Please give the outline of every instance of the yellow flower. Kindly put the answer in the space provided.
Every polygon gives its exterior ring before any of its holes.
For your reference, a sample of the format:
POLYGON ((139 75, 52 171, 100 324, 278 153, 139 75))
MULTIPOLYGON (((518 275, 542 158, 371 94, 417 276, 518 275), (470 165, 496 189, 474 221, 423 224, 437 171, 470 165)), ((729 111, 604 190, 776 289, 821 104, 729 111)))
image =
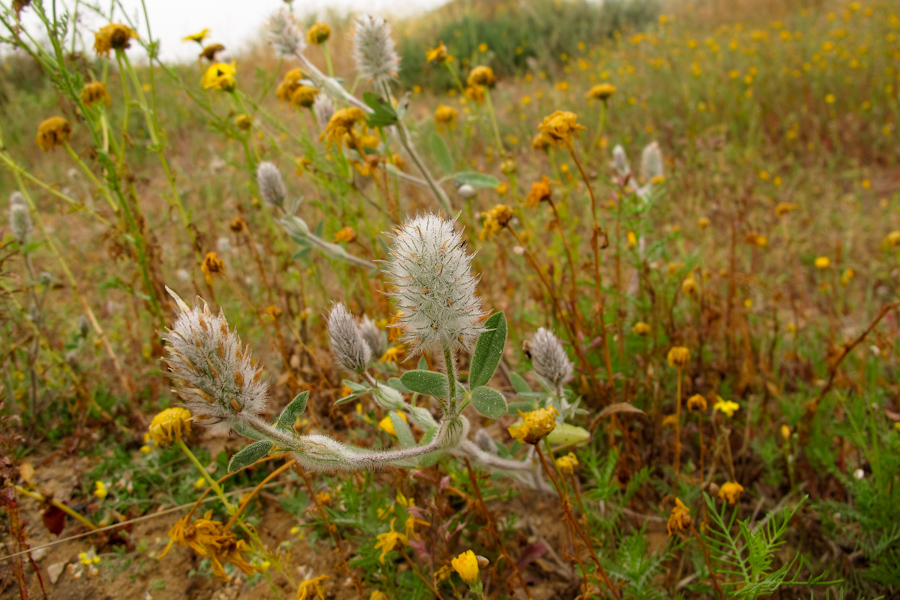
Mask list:
POLYGON ((36 143, 43 151, 48 152, 57 146, 61 146, 67 143, 71 134, 71 126, 65 118, 61 117, 52 117, 40 123, 36 139, 36 143))
POLYGON ((574 474, 574 467, 578 466, 579 462, 576 456, 571 451, 567 455, 556 459, 556 465, 563 474, 574 474))
POLYGON ((186 408, 174 407, 162 411, 153 418, 149 427, 149 435, 157 445, 163 445, 171 442, 180 440, 183 436, 189 435, 191 430, 191 413, 186 408))
POLYGON ((448 60, 449 56, 447 49, 443 42, 440 42, 436 48, 428 50, 426 53, 427 62, 429 63, 433 62, 442 63, 448 60))
POLYGON ((129 48, 131 39, 138 39, 137 33, 127 25, 115 23, 112 23, 100 28, 95 34, 94 50, 97 54, 103 56, 108 56, 111 50, 123 50, 129 48))
POLYGON ((605 101, 615 94, 616 88, 614 85, 607 83, 602 83, 591 88, 586 97, 592 99, 605 101))
POLYGON ((698 225, 702 231, 709 227, 710 223, 710 219, 705 217, 701 217, 698 221, 698 225))
POLYGON ((884 239, 882 243, 882 248, 885 250, 892 250, 900 246, 900 231, 893 231, 887 235, 884 239))
POLYGON ((434 116, 435 121, 439 126, 443 126, 449 130, 455 128, 459 114, 457 109, 453 107, 445 105, 440 105, 435 109, 434 116))
POLYGON ((556 111, 545 118, 539 128, 543 136, 548 143, 558 147, 561 146, 571 147, 576 136, 580 138, 580 130, 587 128, 577 123, 577 114, 565 111, 556 111))
POLYGON ((822 270, 826 269, 830 267, 830 259, 825 256, 820 256, 815 259, 814 264, 816 268, 822 270))
POLYGON ((376 590, 377 591, 373 591, 369 598, 369 600, 389 600, 387 595, 380 591, 376 590))
POLYGON ((691 526, 692 520, 689 514, 690 510, 684 505, 680 499, 676 498, 676 505, 672 510, 667 525, 668 532, 670 536, 687 529, 691 526))
POLYGON ((651 331, 650 325, 644 322, 638 322, 633 326, 632 331, 635 335, 642 336, 642 337, 648 335, 651 331))
POLYGON ((188 42, 196 42, 200 44, 208 37, 210 33, 210 29, 206 28, 199 32, 194 34, 183 37, 181 41, 188 42))
POLYGON ((139 451, 146 454, 150 454, 152 452, 152 448, 149 446, 145 444, 146 445, 142 445, 139 449, 139 451))
POLYGON ((790 439, 791 434, 791 430, 790 427, 785 424, 783 424, 780 429, 781 434, 782 438, 786 441, 790 439))
POLYGON ((673 347, 668 351, 667 360, 669 366, 679 368, 684 368, 690 363, 690 350, 685 347, 673 347))
POLYGON ((714 410, 722 413, 728 417, 732 417, 736 411, 740 409, 740 405, 733 401, 726 401, 720 397, 716 397, 719 398, 713 407, 714 410))
POLYGON ((792 203, 787 203, 783 202, 776 205, 775 210, 776 216, 780 217, 784 216, 797 209, 799 205, 792 203))
POLYGON ((479 105, 483 104, 486 99, 486 95, 484 86, 478 85, 469 85, 465 90, 465 96, 470 100, 474 102, 479 105))
POLYGON ((501 231, 510 221, 513 217, 513 213, 511 208, 504 204, 498 204, 484 214, 485 219, 483 228, 478 238, 482 240, 492 237, 501 231))
POLYGON ((636 234, 632 231, 627 231, 627 243, 629 247, 633 247, 637 246, 638 242, 636 234))
POLYGON ((533 183, 530 191, 527 197, 526 204, 530 207, 537 207, 540 202, 551 202, 551 185, 559 185, 560 182, 551 180, 544 174, 541 181, 533 183))
POLYGON ((694 296, 698 290, 698 286, 692 272, 682 283, 681 288, 683 293, 688 296, 694 296))
POLYGON ((290 105, 296 108, 308 108, 312 107, 319 92, 318 88, 311 86, 303 85, 299 85, 290 96, 290 105))
POLYGON ((225 50, 225 46, 219 43, 215 43, 204 47, 200 54, 199 53, 199 58, 203 58, 207 60, 211 63, 215 61, 217 54, 225 50))
POLYGON ((687 407, 690 411, 697 410, 703 411, 707 410, 707 402, 704 396, 699 394, 695 394, 688 399, 687 403, 687 407))
POLYGON ((235 84, 236 67, 234 62, 229 64, 225 63, 213 63, 207 70, 202 78, 201 82, 203 89, 211 89, 225 91, 233 91, 235 84))
POLYGON ((287 72, 276 90, 276 96, 283 101, 289 102, 293 94, 300 85, 300 81, 305 77, 305 73, 298 67, 287 72))
POLYGON ((210 558, 213 574, 225 580, 229 579, 222 562, 230 562, 247 575, 251 575, 258 569, 245 561, 242 553, 247 549, 243 540, 237 540, 235 534, 225 528, 221 522, 211 520, 212 511, 208 511, 203 517, 191 523, 189 515, 177 521, 168 534, 170 540, 160 558, 165 556, 174 543, 184 546, 188 546, 202 556, 210 558))
POLYGON ((826 103, 830 104, 834 104, 836 100, 835 95, 830 93, 826 95, 825 99, 826 103))
POLYGON ((479 580, 479 572, 478 561, 472 549, 467 551, 459 555, 451 560, 452 567, 467 584, 472 584, 479 580))
MULTIPOLYGON (((393 346, 395 347, 388 348, 378 361, 383 363, 388 364, 392 362, 398 364, 404 353, 404 350, 402 346, 393 346)), ((391 332, 393 332, 397 329, 392 329, 391 332)))
POLYGON ((733 505, 738 501, 740 496, 744 489, 739 483, 733 482, 728 482, 722 485, 718 493, 719 498, 731 505, 733 505))
POLYGON ((235 124, 240 130, 245 131, 249 130, 252 126, 252 119, 248 115, 244 114, 240 114, 235 117, 235 124))
POLYGON ((108 491, 106 487, 104 482, 100 481, 95 481, 95 488, 94 495, 98 498, 103 499, 108 496, 108 491))
POLYGON ((348 226, 343 228, 335 234, 334 242, 343 241, 341 242, 351 243, 356 240, 357 236, 355 231, 352 227, 348 226))
POLYGON ((544 137, 542 133, 538 133, 533 137, 531 145, 533 149, 543 151, 550 147, 550 142, 544 137))
MULTIPOLYGON (((392 421, 389 414, 381 420, 378 425, 381 429, 390 435, 397 436, 396 431, 392 421)), ((397 414, 403 421, 408 422, 408 419, 405 413, 399 412, 395 414, 397 414)))
POLYGON ((397 532, 394 529, 396 518, 391 520, 390 531, 377 536, 377 542, 374 549, 381 549, 380 563, 384 564, 387 553, 392 551, 398 544, 405 545, 409 545, 409 539, 405 534, 397 532))
POLYGON ((200 490, 204 489, 207 485, 208 484, 207 480, 203 477, 202 476, 195 480, 195 481, 194 485, 195 489, 200 490))
POLYGON ((521 442, 532 444, 536 444, 544 437, 554 430, 556 426, 556 421, 555 417, 559 414, 555 406, 524 413, 520 409, 519 414, 523 421, 521 425, 515 426, 508 428, 510 435, 521 442))
POLYGON ((851 281, 855 278, 855 271, 851 268, 847 268, 842 274, 840 280, 841 285, 845 287, 849 285, 851 281))
POLYGON ((678 425, 679 419, 678 421, 678 416, 674 414, 671 414, 664 417, 661 424, 665 427, 669 427, 674 428, 678 425))
POLYGON ((100 81, 86 83, 80 93, 80 99, 85 105, 90 106, 101 101, 107 105, 111 105, 111 99, 107 89, 104 83, 100 81))
POLYGON ((329 39, 331 31, 329 26, 326 23, 321 22, 313 24, 307 31, 306 36, 308 43, 316 45, 321 45, 329 39))
POLYGON ((327 146, 337 145, 339 151, 346 142, 350 148, 350 145, 344 137, 349 137, 351 141, 355 137, 354 126, 359 123, 364 123, 367 118, 366 114, 362 109, 355 107, 350 107, 336 111, 330 119, 326 129, 320 134, 320 141, 326 141, 327 146))
POLYGON ((496 78, 491 68, 486 66, 475 66, 470 72, 467 79, 467 85, 471 87, 482 86, 493 87, 496 83, 496 78))
POLYGON ((201 265, 201 269, 208 284, 212 285, 213 281, 212 274, 224 273, 225 269, 224 263, 215 252, 208 252, 201 265))

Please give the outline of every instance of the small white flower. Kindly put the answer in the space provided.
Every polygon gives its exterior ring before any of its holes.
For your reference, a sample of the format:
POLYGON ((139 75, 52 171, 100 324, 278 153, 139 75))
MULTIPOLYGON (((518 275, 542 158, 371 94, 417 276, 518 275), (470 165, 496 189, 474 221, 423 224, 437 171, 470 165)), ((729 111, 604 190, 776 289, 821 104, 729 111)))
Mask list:
POLYGON ((574 367, 557 337, 549 330, 541 327, 535 334, 530 342, 530 351, 534 370, 540 375, 555 385, 563 385, 572 378, 574 367))
POLYGON ((321 93, 316 95, 312 108, 320 130, 324 130, 333 115, 335 111, 335 105, 330 95, 321 93))
POLYGON ((621 178, 625 178, 630 175, 631 171, 626 152, 624 148, 620 145, 616 145, 613 150, 613 167, 621 178))
POLYGON ((464 237, 454 227, 455 222, 432 214, 428 214, 408 220, 394 232, 390 261, 384 271, 391 279, 394 289, 390 294, 396 301, 402 313, 398 325, 402 331, 403 341, 409 345, 412 356, 427 350, 439 352, 444 349, 468 349, 483 330, 482 322, 486 313, 482 310, 480 298, 475 294, 478 279, 471 274, 471 255, 466 252, 464 237))
POLYGON ((343 368, 349 371, 359 373, 365 370, 372 353, 353 317, 343 303, 338 303, 333 306, 327 321, 327 327, 333 352, 339 363, 343 368))
POLYGON ((269 40, 278 54, 283 57, 289 57, 301 55, 306 48, 306 40, 304 34, 299 29, 292 14, 287 10, 283 8, 270 17, 266 27, 269 40))
POLYGON ((283 208, 287 195, 287 191, 285 185, 278 169, 272 162, 265 161, 260 163, 257 169, 257 183, 260 194, 265 202, 270 205, 276 207, 283 208))
POLYGON ((365 78, 370 80, 377 86, 395 79, 400 66, 400 58, 396 52, 395 45, 391 35, 391 28, 385 19, 369 15, 363 15, 356 20, 353 36, 354 48, 354 56, 358 70, 365 78))
POLYGON ((660 148, 658 143, 654 141, 646 146, 642 151, 641 164, 641 176, 648 183, 652 182, 655 178, 664 176, 663 164, 663 160, 660 148))
POLYGON ((29 207, 24 197, 20 192, 16 191, 11 194, 10 199, 10 227, 16 240, 21 244, 26 244, 30 240, 33 229, 33 224, 30 213, 29 207))

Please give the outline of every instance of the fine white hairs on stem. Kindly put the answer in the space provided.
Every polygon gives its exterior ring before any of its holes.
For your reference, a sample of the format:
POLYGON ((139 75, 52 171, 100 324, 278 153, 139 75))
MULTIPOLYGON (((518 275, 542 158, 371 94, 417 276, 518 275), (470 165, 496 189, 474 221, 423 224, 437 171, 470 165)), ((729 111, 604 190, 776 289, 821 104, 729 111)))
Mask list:
POLYGON ((364 15, 356 19, 353 35, 354 56, 357 67, 362 76, 372 81, 378 87, 396 78, 400 63, 400 58, 395 49, 395 44, 392 38, 390 26, 384 18, 369 15, 364 15))
POLYGON ((574 366, 571 362, 557 337, 549 330, 541 327, 535 334, 530 342, 530 352, 534 369, 537 373, 557 386, 563 385, 572 378, 574 366))
POLYGON ((162 335, 166 345, 165 361, 174 385, 174 392, 182 398, 195 419, 221 433, 244 420, 253 420, 266 409, 268 385, 261 379, 263 371, 252 364, 249 348, 244 349, 238 335, 231 330, 223 314, 213 315, 205 303, 196 302, 192 309, 180 297, 167 287, 179 307, 179 312, 175 324, 162 335))
POLYGON ((284 182, 277 167, 271 162, 265 161, 260 163, 257 169, 257 183, 260 194, 265 202, 274 207, 283 208, 286 200, 287 192, 284 182))
POLYGON ((649 183, 656 179, 664 176, 662 154, 658 143, 654 141, 646 146, 642 151, 641 164, 641 175, 645 182, 649 183))
POLYGON ((455 220, 447 220, 432 213, 408 220, 394 232, 390 260, 384 270, 393 283, 393 290, 390 294, 396 301, 402 313, 396 326, 401 329, 403 341, 409 345, 412 356, 427 350, 468 349, 483 330, 482 322, 486 313, 482 310, 480 298, 475 294, 478 279, 471 274, 472 255, 466 252, 463 234, 455 229, 455 220))
POLYGON ((23 195, 20 192, 16 191, 11 194, 9 201, 10 205, 10 227, 16 240, 21 244, 26 244, 30 240, 33 228, 33 224, 30 213, 29 207, 23 195))
POLYGON ((324 130, 328 124, 335 111, 335 106, 333 101, 329 95, 320 93, 317 94, 312 106, 313 111, 318 125, 321 130, 324 130))
POLYGON ((622 145, 618 144, 613 148, 613 166, 620 178, 624 179, 630 175, 631 171, 626 152, 622 145))
POLYGON ((333 352, 339 364, 346 370, 357 373, 363 372, 371 359, 372 353, 368 343, 364 339, 356 322, 343 303, 335 303, 327 319, 327 327, 333 352))
POLYGON ((383 333, 372 319, 364 314, 359 323, 359 328, 361 335, 372 351, 375 356, 381 357, 386 350, 386 346, 383 333))
POLYGON ((287 9, 283 8, 271 15, 266 26, 267 37, 279 56, 284 57, 295 57, 301 55, 306 48, 306 40, 304 34, 299 28, 292 14, 287 9))

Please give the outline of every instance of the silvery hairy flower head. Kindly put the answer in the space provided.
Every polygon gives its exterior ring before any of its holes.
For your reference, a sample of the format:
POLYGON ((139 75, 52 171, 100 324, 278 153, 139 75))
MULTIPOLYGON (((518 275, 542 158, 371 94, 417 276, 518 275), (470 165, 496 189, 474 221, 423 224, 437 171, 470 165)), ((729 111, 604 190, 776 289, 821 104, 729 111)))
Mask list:
POLYGON ((390 294, 396 301, 401 312, 398 325, 402 332, 403 341, 410 346, 411 356, 426 350, 468 349, 483 330, 482 322, 486 313, 482 310, 480 298, 475 294, 478 279, 471 274, 472 255, 466 252, 463 234, 455 229, 455 220, 447 220, 434 214, 426 214, 408 220, 394 232, 390 260, 384 270, 391 280, 394 289, 390 294))
POLYGON ((400 65, 400 58, 395 49, 395 45, 391 35, 391 28, 385 19, 369 15, 364 15, 356 20, 353 34, 354 56, 357 68, 364 77, 372 81, 377 86, 390 81, 395 78, 400 65))
POLYGON ((620 145, 616 145, 613 150, 613 166, 619 176, 624 179, 631 173, 630 167, 625 149, 620 145))
POLYGON ((260 163, 257 169, 257 182, 260 194, 265 202, 272 206, 276 207, 283 208, 287 195, 287 191, 283 180, 277 167, 271 162, 265 161, 260 163))
POLYGON ((540 375, 556 385, 562 385, 572 378, 574 366, 571 362, 557 337, 549 330, 541 327, 535 334, 530 342, 530 351, 534 370, 540 375))
POLYGON ((162 335, 166 345, 165 361, 174 385, 174 392, 181 397, 194 418, 222 434, 243 419, 258 417, 266 408, 268 385, 262 378, 262 370, 253 365, 249 348, 244 349, 238 335, 231 330, 223 314, 213 315, 206 304, 195 303, 192 309, 173 292, 167 288, 178 304, 179 311, 175 324, 162 335))
POLYGON ((372 355, 371 349, 364 339, 354 318, 343 303, 335 303, 327 319, 327 327, 333 352, 340 365, 346 370, 357 373, 364 371, 372 355))
POLYGON ((304 33, 298 27, 292 14, 287 9, 283 8, 271 15, 266 26, 267 37, 278 54, 283 57, 297 56, 303 53, 307 44, 304 33))
POLYGON ((374 320, 364 315, 359 322, 358 327, 363 338, 371 349, 374 355, 379 356, 383 355, 386 350, 386 346, 383 334, 377 325, 374 320))
POLYGON ((24 245, 30 240, 33 227, 33 223, 30 214, 30 209, 24 197, 20 192, 16 191, 11 194, 10 199, 10 227, 14 236, 19 243, 24 245))
POLYGON ((658 143, 654 141, 646 146, 642 151, 641 164, 641 176, 647 183, 652 182, 655 178, 664 176, 663 165, 663 160, 660 148, 658 143))
POLYGON ((320 93, 316 95, 312 108, 316 119, 320 129, 324 130, 328 124, 335 111, 335 106, 333 101, 329 95, 320 93))

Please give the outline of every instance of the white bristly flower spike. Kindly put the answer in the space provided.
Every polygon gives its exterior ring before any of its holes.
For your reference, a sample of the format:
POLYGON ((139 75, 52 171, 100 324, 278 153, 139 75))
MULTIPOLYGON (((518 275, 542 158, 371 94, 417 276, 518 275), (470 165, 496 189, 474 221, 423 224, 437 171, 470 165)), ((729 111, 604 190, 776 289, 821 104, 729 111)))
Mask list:
POLYGON ((631 171, 626 152, 624 148, 620 145, 616 145, 613 150, 613 166, 619 176, 623 179, 630 175, 631 171))
POLYGON ((335 111, 335 106, 333 101, 329 95, 320 93, 316 95, 312 108, 320 130, 324 130, 329 122, 335 111))
POLYGON ((165 361, 174 385, 174 392, 182 398, 195 419, 214 430, 224 434, 232 426, 240 426, 241 421, 252 420, 264 411, 267 403, 268 385, 262 378, 262 370, 253 365, 249 348, 244 349, 238 335, 230 329, 223 314, 213 315, 206 304, 195 303, 192 309, 176 294, 167 287, 180 309, 175 324, 162 335, 166 345, 165 361))
POLYGON ((343 303, 335 303, 327 319, 327 327, 333 352, 338 362, 345 370, 357 373, 362 373, 371 359, 372 353, 368 344, 364 339, 354 318, 343 303))
POLYGON ((353 34, 354 56, 357 68, 363 77, 372 81, 376 87, 395 79, 400 66, 400 58, 395 49, 395 45, 391 35, 391 28, 385 19, 370 15, 363 15, 356 20, 353 34))
POLYGON ((16 191, 11 194, 9 202, 10 204, 10 227, 14 236, 19 243, 24 245, 30 241, 33 228, 33 224, 30 213, 29 207, 24 197, 20 192, 16 191))
POLYGON ((641 164, 641 176, 647 183, 652 182, 655 178, 664 176, 663 163, 663 159, 660 148, 658 143, 654 141, 646 146, 642 151, 641 164))
POLYGON ((390 259, 384 271, 390 278, 394 288, 390 294, 396 301, 402 313, 399 324, 404 342, 409 345, 411 355, 429 351, 468 349, 484 329, 482 322, 486 313, 482 310, 480 298, 475 294, 478 279, 471 274, 472 255, 466 252, 463 234, 455 229, 455 220, 447 220, 434 214, 426 214, 407 221, 394 232, 390 259))
POLYGON ((271 162, 265 161, 260 163, 257 169, 257 183, 260 194, 265 202, 274 207, 283 208, 286 200, 287 192, 284 182, 277 167, 271 162))
POLYGON ((386 346, 382 332, 374 321, 364 314, 358 324, 361 335, 372 351, 374 355, 379 357, 383 355, 386 350, 386 346))
POLYGON ((267 37, 279 56, 286 58, 301 54, 305 51, 307 43, 304 34, 298 27, 292 14, 287 9, 283 8, 271 15, 266 26, 267 37))
POLYGON ((537 373, 557 386, 563 385, 572 378, 574 366, 568 357, 559 340, 551 331, 545 328, 540 328, 535 334, 530 342, 530 348, 533 368, 537 373))

